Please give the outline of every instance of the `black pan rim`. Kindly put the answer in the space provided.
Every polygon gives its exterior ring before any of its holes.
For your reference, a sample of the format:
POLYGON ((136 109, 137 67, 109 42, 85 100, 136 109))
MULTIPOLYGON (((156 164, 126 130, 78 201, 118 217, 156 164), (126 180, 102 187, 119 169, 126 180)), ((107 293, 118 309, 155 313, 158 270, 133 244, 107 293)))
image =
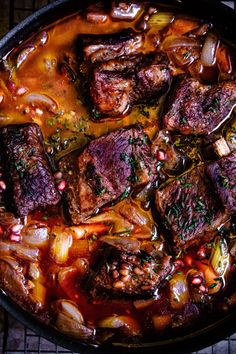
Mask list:
MULTIPOLYGON (((236 317, 236 309, 232 312, 210 325, 185 336, 179 337, 145 345, 122 345, 118 343, 114 343, 114 345, 103 345, 98 347, 81 343, 79 340, 73 339, 42 323, 29 313, 16 304, 4 291, 0 289, 0 305, 15 318, 41 336, 54 343, 73 351, 79 352, 85 354, 94 354, 99 353, 110 354, 111 352, 115 354, 136 353, 141 350, 145 353, 153 354, 164 353, 187 353, 204 348, 217 342, 232 334, 236 331, 235 321, 236 317)), ((6 34, 0 41, 0 58, 5 56, 9 51, 22 41, 26 39, 41 28, 46 26, 60 18, 60 13, 68 15, 79 10, 90 2, 89 0, 80 2, 72 0, 56 0, 56 1, 42 8, 29 16, 6 34)), ((235 42, 236 34, 234 26, 236 22, 236 12, 224 5, 218 0, 199 0, 197 3, 198 10, 213 7, 212 12, 207 18, 212 21, 223 25, 222 30, 226 32, 235 42)), ((193 0, 170 0, 171 3, 184 8, 186 12, 196 9, 196 2, 193 0)), ((165 3, 162 0, 156 2, 165 3)))

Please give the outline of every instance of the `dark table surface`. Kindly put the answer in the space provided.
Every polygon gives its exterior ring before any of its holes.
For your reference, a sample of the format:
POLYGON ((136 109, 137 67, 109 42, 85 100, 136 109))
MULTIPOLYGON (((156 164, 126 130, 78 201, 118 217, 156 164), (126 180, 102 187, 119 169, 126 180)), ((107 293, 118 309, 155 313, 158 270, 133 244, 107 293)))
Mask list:
MULTIPOLYGON (((0 352, 3 354, 10 354, 23 353, 27 354, 40 353, 56 354, 57 353, 74 353, 50 342, 39 336, 8 315, 5 311, 0 308, 0 352)), ((53 1, 54 0, 0 0, 0 38, 13 26, 19 22, 24 18, 37 9, 53 1)), ((192 354, 236 354, 236 332, 235 334, 216 344, 194 353, 192 354)), ((236 1, 223 1, 223 3, 231 7, 236 9, 236 1)))

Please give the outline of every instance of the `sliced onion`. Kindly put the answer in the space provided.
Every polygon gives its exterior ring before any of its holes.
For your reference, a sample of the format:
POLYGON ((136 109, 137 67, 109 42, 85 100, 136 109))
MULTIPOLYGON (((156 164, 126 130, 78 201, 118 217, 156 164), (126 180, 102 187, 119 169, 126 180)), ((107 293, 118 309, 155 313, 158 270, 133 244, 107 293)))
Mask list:
POLYGON ((31 283, 33 283, 33 287, 31 295, 32 300, 37 303, 37 307, 40 308, 44 306, 46 302, 47 289, 40 281, 36 280, 31 283))
POLYGON ((200 48, 201 46, 200 42, 196 39, 183 36, 169 36, 163 41, 162 45, 164 50, 168 51, 177 49, 181 47, 194 48, 200 48))
POLYGON ((217 237, 214 242, 214 245, 210 259, 210 263, 212 267, 219 277, 224 277, 229 270, 230 264, 230 256, 226 240, 223 238, 217 237))
POLYGON ((54 303, 54 307, 57 312, 57 317, 55 322, 55 326, 64 333, 65 333, 71 336, 76 337, 83 339, 91 339, 94 333, 93 329, 89 328, 84 325, 84 321, 83 316, 73 301, 65 300, 59 300, 54 303))
POLYGON ((2 90, 0 90, 0 104, 3 102, 4 98, 4 94, 2 90))
POLYGON ((16 67, 19 68, 28 58, 30 54, 31 53, 35 51, 35 47, 32 45, 28 47, 23 49, 22 50, 17 57, 16 63, 16 67))
POLYGON ((19 264, 15 258, 8 256, 0 256, 0 261, 3 261, 9 264, 13 269, 18 271, 22 271, 22 269, 19 265, 19 264))
POLYGON ((53 99, 48 96, 44 94, 38 93, 32 93, 25 96, 25 101, 29 104, 30 104, 34 107, 42 106, 47 108, 50 111, 54 112, 57 108, 57 104, 53 99))
POLYGON ((72 243, 72 237, 70 233, 65 231, 60 227, 54 226, 52 229, 50 239, 50 257, 58 264, 62 264, 66 262, 68 258, 69 254, 69 248, 71 247, 72 243))
POLYGON ((212 32, 209 32, 205 40, 202 51, 201 56, 201 61, 204 66, 210 67, 214 65, 216 61, 216 51, 218 44, 218 38, 216 34, 212 32))
POLYGON ((28 291, 25 285, 26 280, 23 274, 22 269, 13 257, 2 257, 0 258, 0 262, 1 282, 3 283, 4 289, 14 296, 17 296, 18 298, 23 297, 28 300, 28 291))
POLYGON ((116 236, 104 236, 100 238, 100 240, 109 244, 119 249, 129 252, 134 252, 139 250, 141 245, 140 241, 134 239, 116 236))
POLYGON ((135 319, 130 316, 120 316, 114 315, 106 318, 105 318, 98 323, 99 327, 104 328, 119 328, 123 327, 126 333, 128 332, 131 335, 139 335, 140 333, 140 327, 138 323, 135 319))
POLYGON ((35 262, 39 257, 39 250, 36 248, 32 248, 25 246, 22 245, 18 243, 9 242, 5 241, 0 241, 0 255, 5 255, 15 253, 17 257, 27 260, 35 262))
POLYGON ((175 274, 169 282, 170 288, 170 297, 171 307, 174 309, 179 309, 183 308, 185 304, 189 301, 189 295, 188 286, 187 282, 186 277, 183 273, 179 274, 175 274))
POLYGON ((53 272, 58 275, 57 276, 58 282, 59 284, 62 288, 63 290, 64 284, 65 284, 67 279, 70 278, 73 274, 77 273, 77 268, 74 266, 70 266, 68 267, 61 267, 61 269, 59 268, 54 271, 53 269, 53 272))
POLYGON ((34 40, 36 46, 43 46, 47 43, 48 39, 48 33, 45 31, 40 32, 35 38, 35 42, 34 40))
POLYGON ((174 17, 173 13, 169 12, 158 12, 154 14, 153 14, 148 21, 148 23, 149 25, 157 27, 158 30, 160 30, 167 26, 167 25, 171 23, 174 17))
POLYGON ((124 217, 130 222, 133 224, 140 225, 140 226, 145 225, 149 222, 149 220, 146 213, 143 211, 139 210, 135 204, 131 202, 127 201, 123 202, 125 203, 122 203, 120 208, 119 209, 119 213, 124 217))
POLYGON ((112 7, 111 14, 110 14, 112 18, 124 20, 134 20, 137 16, 138 14, 141 10, 141 6, 135 3, 129 3, 123 2, 121 1, 118 5, 117 7, 113 1, 112 7))
POLYGON ((68 233, 69 231, 72 235, 74 239, 80 239, 84 237, 87 237, 91 235, 98 235, 107 234, 109 231, 111 227, 112 226, 102 223, 87 223, 89 224, 84 224, 77 226, 72 226, 68 228, 68 233))
POLYGON ((42 272, 40 268, 38 263, 30 263, 29 268, 29 269, 28 273, 31 278, 35 280, 39 280, 40 277, 42 277, 42 272))
POLYGON ((56 303, 56 305, 57 309, 63 313, 70 318, 82 324, 84 323, 84 319, 82 314, 79 310, 74 302, 70 300, 58 300, 56 303))
POLYGON ((94 332, 94 330, 90 328, 89 328, 82 324, 72 319, 63 313, 59 312, 56 319, 55 323, 55 327, 62 332, 72 337, 79 338, 82 340, 91 340, 93 336, 94 332))
POLYGON ((21 233, 23 242, 30 246, 43 247, 47 242, 49 238, 48 228, 45 226, 41 226, 37 224, 33 224, 24 228, 21 233))

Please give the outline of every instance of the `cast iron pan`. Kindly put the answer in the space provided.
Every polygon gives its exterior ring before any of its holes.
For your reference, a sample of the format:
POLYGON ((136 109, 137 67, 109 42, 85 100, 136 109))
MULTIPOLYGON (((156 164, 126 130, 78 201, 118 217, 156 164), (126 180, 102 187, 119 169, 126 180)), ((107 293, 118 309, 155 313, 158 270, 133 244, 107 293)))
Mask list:
MULTIPOLYGON (((200 330, 194 331, 190 334, 172 339, 160 341, 143 346, 127 345, 103 345, 97 349, 95 346, 88 346, 68 337, 38 321, 29 313, 24 311, 17 305, 0 289, 0 303, 11 315, 38 334, 49 340, 73 351, 88 354, 110 354, 141 353, 155 354, 162 353, 188 353, 203 348, 219 341, 230 335, 236 331, 236 310, 200 330)), ((41 9, 25 19, 0 40, 0 58, 7 54, 10 50, 18 45, 21 41, 26 39, 41 28, 57 20, 84 8, 94 1, 88 0, 58 0, 53 3, 41 9)), ((227 7, 216 0, 161 0, 157 2, 179 6, 185 13, 189 13, 201 18, 212 21, 223 37, 230 42, 234 42, 234 46, 236 49, 236 12, 227 7)))

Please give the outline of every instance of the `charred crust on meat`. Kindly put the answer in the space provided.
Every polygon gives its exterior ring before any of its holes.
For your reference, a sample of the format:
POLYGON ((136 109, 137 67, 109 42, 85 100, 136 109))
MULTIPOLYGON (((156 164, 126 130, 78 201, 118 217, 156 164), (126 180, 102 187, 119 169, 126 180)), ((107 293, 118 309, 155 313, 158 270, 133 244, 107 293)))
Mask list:
POLYGON ((1 144, 1 154, 8 181, 10 200, 10 206, 17 216, 25 216, 30 212, 40 207, 45 207, 49 205, 54 205, 58 203, 60 199, 60 195, 55 187, 54 180, 48 159, 44 151, 43 140, 41 130, 37 124, 30 123, 19 125, 10 125, 0 129, 1 144))
POLYGON ((157 177, 157 173, 153 157, 152 158, 150 143, 148 138, 144 133, 141 127, 137 126, 127 128, 123 128, 114 132, 110 133, 92 141, 86 146, 82 153, 77 156, 71 155, 67 156, 60 161, 59 166, 64 173, 67 183, 67 188, 64 194, 67 206, 72 222, 76 224, 84 221, 93 214, 100 208, 111 202, 115 203, 127 197, 133 188, 140 188, 150 182, 154 182, 157 177))
POLYGON ((193 134, 208 135, 219 127, 228 117, 232 109, 236 104, 236 81, 223 81, 214 85, 203 85, 195 79, 181 74, 175 81, 171 88, 163 114, 163 128, 170 130, 178 131, 184 134, 193 134))
POLYGON ((165 226, 171 233, 174 250, 185 249, 193 245, 209 241, 214 237, 217 227, 227 220, 228 216, 224 209, 207 176, 204 166, 199 166, 182 176, 173 180, 161 188, 156 191, 156 206, 164 221, 165 226))
POLYGON ((216 191, 221 201, 226 208, 230 213, 236 213, 236 153, 235 151, 230 154, 208 165, 206 171, 212 181, 216 191))
POLYGON ((106 35, 102 36, 93 36, 85 39, 80 36, 79 43, 80 52, 79 63, 80 72, 86 81, 83 85, 94 120, 99 120, 110 117, 121 117, 128 113, 133 106, 139 104, 156 100, 168 90, 170 83, 170 73, 167 56, 162 52, 143 54, 142 49, 143 40, 142 35, 126 30, 127 31, 115 34, 111 37, 106 35))

